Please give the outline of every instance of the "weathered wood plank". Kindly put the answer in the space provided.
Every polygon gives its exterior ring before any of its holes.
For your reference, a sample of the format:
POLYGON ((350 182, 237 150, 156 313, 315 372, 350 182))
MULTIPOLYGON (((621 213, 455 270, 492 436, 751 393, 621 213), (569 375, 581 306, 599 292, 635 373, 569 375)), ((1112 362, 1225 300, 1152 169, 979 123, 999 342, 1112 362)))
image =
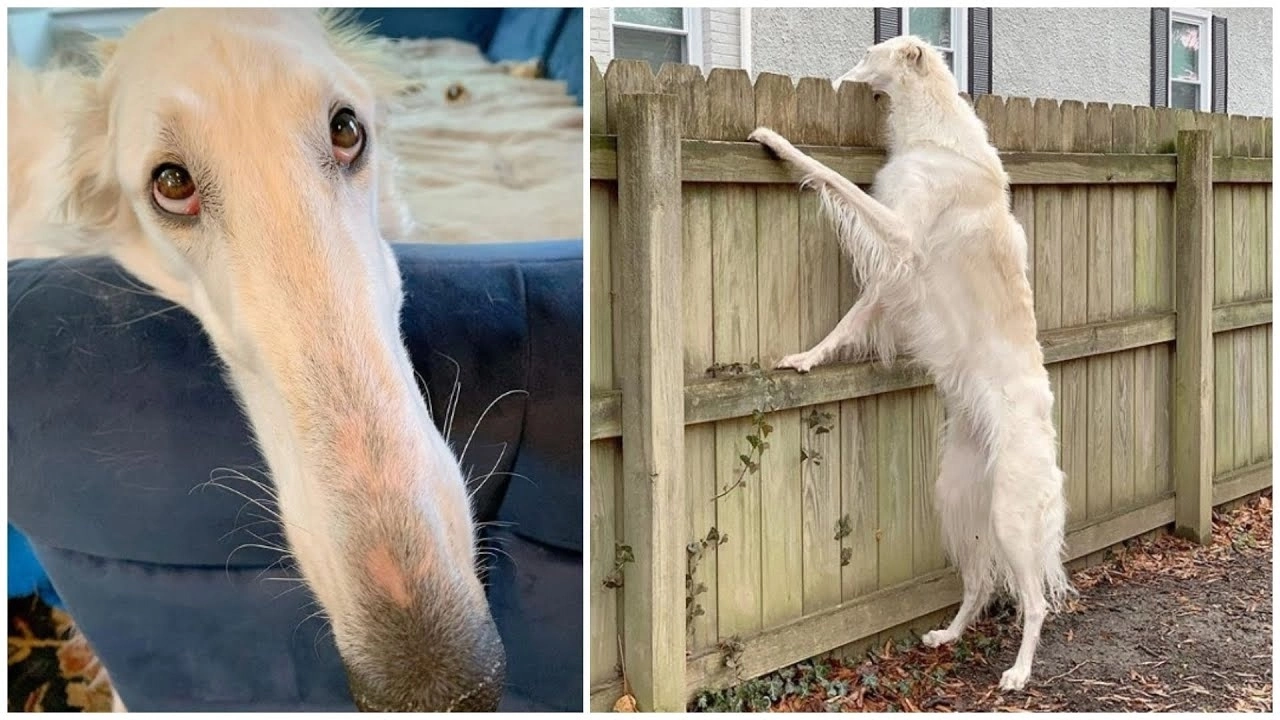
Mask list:
MULTIPOLYGON (((802 505, 801 492, 803 466, 800 460, 802 443, 800 410, 788 409, 769 414, 769 421, 773 428, 768 451, 762 453, 758 481, 762 487, 761 512, 762 621, 765 628, 799 617, 803 611, 802 505)), ((796 300, 800 291, 798 195, 793 188, 781 186, 761 186, 756 189, 757 258, 759 291, 757 301, 760 364, 770 368, 783 357, 800 350, 800 308, 796 300)), ((761 72, 755 83, 755 124, 769 127, 786 137, 793 136, 797 120, 796 95, 790 78, 782 75, 761 72)))
MULTIPOLYGON (((1250 463, 1252 448, 1252 416, 1255 399, 1252 389, 1253 373, 1252 332, 1245 331, 1232 334, 1234 387, 1229 390, 1237 399, 1231 419, 1234 450, 1231 468, 1242 467, 1250 463)), ((1229 300, 1239 300, 1253 297, 1251 266, 1254 260, 1253 253, 1255 229, 1252 222, 1252 188, 1245 186, 1232 186, 1232 198, 1233 291, 1229 300)), ((1231 119, 1232 133, 1232 156, 1249 157, 1252 140, 1249 118, 1234 115, 1231 119)))
MULTIPOLYGON (((1061 381, 1055 400, 1061 407, 1060 443, 1061 466, 1067 478, 1068 522, 1082 521, 1087 515, 1088 455, 1088 408, 1087 359, 1064 363, 1059 370, 1061 381)), ((1081 326, 1087 324, 1089 250, 1087 230, 1089 214, 1087 189, 1081 185, 1062 188, 1061 230, 1062 268, 1061 322, 1065 326, 1081 326)), ((1088 145, 1088 124, 1084 105, 1078 101, 1064 101, 1060 108, 1062 119, 1062 147, 1069 152, 1082 152, 1088 145)))
POLYGON ((632 548, 636 561, 626 569, 623 639, 628 676, 639 707, 648 710, 677 710, 683 707, 685 629, 684 554, 683 524, 671 521, 685 511, 682 316, 668 310, 672 298, 682 297, 680 181, 678 155, 680 112, 674 96, 658 94, 625 94, 616 105, 619 115, 619 263, 623 268, 620 301, 625 312, 619 381, 622 393, 623 482, 621 496, 626 509, 621 535, 632 548))
MULTIPOLYGON (((1035 250, 1029 253, 1029 263, 1035 270, 1028 275, 1035 277, 1034 300, 1037 327, 1042 330, 1062 328, 1062 189, 1054 186, 1042 186, 1035 189, 1035 250)), ((1061 111, 1056 100, 1039 99, 1034 104, 1034 150, 1059 153, 1064 147, 1061 111)), ((1062 425, 1062 407, 1060 397, 1062 390, 1061 367, 1051 367, 1049 371, 1051 386, 1055 394, 1054 425, 1060 434, 1062 425)))
POLYGON ((1176 203, 1177 260, 1176 265, 1177 294, 1175 375, 1173 419, 1174 482, 1176 494, 1176 533, 1205 544, 1211 541, 1211 513, 1213 466, 1213 359, 1211 327, 1213 290, 1212 203, 1212 158, 1209 131, 1182 131, 1178 135, 1179 175, 1176 203))
MULTIPOLYGON (((848 563, 840 562, 842 599, 849 600, 875 590, 878 585, 878 562, 876 533, 878 528, 878 473, 877 454, 878 426, 876 397, 841 402, 841 503, 842 517, 848 517, 850 533, 840 541, 841 552, 848 552, 848 563)), ((833 540, 837 529, 834 524, 830 529, 833 540)))
MULTIPOLYGON (((1087 365, 1089 422, 1087 461, 1088 465, 1087 514, 1091 519, 1113 511, 1112 470, 1112 451, 1114 436, 1112 398, 1114 394, 1113 360, 1111 356, 1089 358, 1087 365)), ((1112 227, 1112 188, 1092 186, 1087 189, 1089 258, 1087 275, 1088 293, 1087 305, 1089 322, 1103 322, 1113 319, 1112 255, 1114 250, 1112 227)), ((1088 149, 1094 152, 1109 152, 1112 144, 1111 116, 1106 103, 1089 103, 1086 107, 1088 149)))
MULTIPOLYGON (((1270 442, 1268 427, 1271 410, 1269 398, 1260 392, 1266 385, 1270 370, 1267 364, 1266 328, 1255 327, 1248 332, 1252 374, 1250 380, 1251 408, 1251 448, 1250 461, 1255 463, 1270 458, 1270 442)), ((1267 259, 1271 238, 1266 233, 1266 186, 1252 185, 1249 189, 1249 211, 1251 234, 1249 273, 1250 298, 1268 297, 1267 259)), ((1250 140, 1250 156, 1256 159, 1265 159, 1266 129, 1263 118, 1250 118, 1248 125, 1250 140)))
MULTIPOLYGON (((590 270, 591 302, 590 383, 592 390, 614 388, 613 357, 613 308, 612 263, 610 236, 612 197, 615 191, 613 184, 593 181, 590 185, 590 241, 591 264, 590 270)), ((592 104, 591 109, 591 123, 603 124, 605 119, 604 83, 593 62, 591 69, 598 74, 591 79, 592 104)))
MULTIPOLYGON (((959 601, 961 586, 955 570, 947 569, 918 577, 901 585, 861 596, 854 600, 745 639, 740 676, 723 667, 723 657, 714 651, 689 658, 687 696, 690 701, 700 690, 723 688, 825 652, 834 644, 844 645, 846 638, 863 637, 909 621, 913 618, 953 607, 959 601)), ((1072 560, 1097 552, 1170 523, 1174 516, 1174 498, 1166 494, 1139 508, 1109 516, 1073 530, 1067 536, 1068 558, 1072 560)), ((1271 467, 1261 464, 1219 479, 1215 487, 1222 503, 1270 486, 1271 467)), ((592 685, 590 692, 592 711, 607 711, 622 693, 621 680, 592 685)))
MULTIPOLYGON (((1134 363, 1135 497, 1139 502, 1146 503, 1157 495, 1156 465, 1157 433, 1156 410, 1162 400, 1157 393, 1156 360, 1157 348, 1147 347, 1136 350, 1134 363)), ((1160 272, 1155 263, 1157 236, 1158 187, 1139 186, 1134 189, 1133 243, 1134 247, 1134 309, 1139 315, 1157 311, 1155 272, 1160 272)), ((1134 107, 1135 135, 1138 149, 1150 151, 1155 140, 1155 116, 1150 107, 1134 107)))
POLYGON ((910 474, 913 480, 912 495, 912 527, 913 575, 918 575, 942 569, 947 565, 942 542, 940 524, 934 510, 934 487, 939 468, 939 434, 942 417, 940 401, 932 387, 912 390, 912 450, 910 474))
MULTIPOLYGON (((712 235, 714 286, 714 337, 715 359, 718 363, 749 362, 758 354, 756 209, 754 187, 731 185, 712 189, 712 235)), ((761 628, 760 484, 758 476, 748 474, 744 484, 715 501, 717 528, 731 539, 717 550, 718 632, 720 637, 754 632, 761 628)), ((718 139, 744 140, 755 127, 755 93, 745 72, 716 68, 709 74, 707 84, 710 133, 718 139)), ((716 488, 718 493, 735 484, 743 468, 739 456, 748 451, 746 437, 755 432, 747 419, 730 419, 716 424, 716 488)), ((769 410, 763 405, 751 409, 769 410)))
MULTIPOLYGON (((1052 153, 1007 151, 1000 154, 1013 185, 1172 184, 1176 169, 1176 156, 1165 154, 1119 153, 1052 153)), ((686 140, 682 143, 683 181, 744 184, 791 183, 797 179, 790 170, 756 143, 733 140, 720 141, 686 140)), ((858 184, 869 184, 885 161, 883 151, 860 146, 850 147, 796 143, 798 148, 858 184)), ((1223 167, 1214 182, 1248 184, 1268 183, 1272 180, 1270 162, 1255 158, 1222 158, 1223 167)), ((615 138, 593 132, 589 140, 591 153, 589 171, 591 180, 616 180, 615 138)))
POLYGON ((912 448, 912 434, 911 395, 909 391, 877 395, 877 434, 876 457, 878 482, 877 499, 878 578, 880 587, 890 586, 909 579, 912 571, 912 524, 910 460, 912 448))
POLYGON ((960 593, 959 577, 953 570, 943 570, 888 588, 861 595, 832 608, 744 639, 738 673, 725 667, 722 654, 714 652, 691 658, 689 662, 690 684, 687 691, 690 698, 701 689, 716 689, 735 685, 741 681, 808 658, 842 644, 841 640, 853 641, 909 621, 921 615, 951 606, 958 600, 960 593))
MULTIPOLYGON (((1118 509, 1132 507, 1136 494, 1135 461, 1136 415, 1135 352, 1126 352, 1113 356, 1113 382, 1112 409, 1113 429, 1111 465, 1112 469, 1112 507, 1118 509)), ((1118 185, 1112 187, 1112 318, 1121 319, 1135 315, 1135 249, 1134 242, 1135 204, 1134 185, 1118 185)), ((1123 104, 1112 105, 1112 151, 1117 152, 1134 152, 1137 148, 1135 118, 1132 106, 1123 104)))
MULTIPOLYGON (((845 401, 840 406, 842 439, 841 498, 842 517, 848 515, 852 532, 841 540, 842 552, 849 552, 849 563, 841 565, 842 598, 848 599, 876 589, 879 582, 879 557, 877 544, 879 493, 884 484, 880 474, 879 447, 888 440, 880 434, 880 406, 876 398, 869 397, 861 400, 845 401)), ((883 147, 882 123, 883 109, 870 88, 863 84, 843 83, 837 93, 838 112, 837 137, 840 144, 846 146, 883 147)), ((855 303, 860 291, 853 279, 850 262, 841 262, 839 291, 840 315, 855 303)), ((831 527, 833 542, 836 528, 831 527)))
MULTIPOLYGON (((1156 378, 1154 395, 1157 400, 1156 423, 1156 480, 1158 493, 1174 491, 1171 440, 1172 436, 1173 358, 1172 346, 1154 347, 1156 378)), ((1157 234, 1155 268, 1155 284, 1157 307, 1160 311, 1172 311, 1174 307, 1173 292, 1174 270, 1173 258, 1175 246, 1173 188, 1169 186, 1158 186, 1156 192, 1157 207, 1156 220, 1157 234)), ((1150 141, 1162 152, 1176 152, 1176 133, 1172 110, 1165 108, 1153 109, 1155 132, 1150 141)))
POLYGON ((1216 306, 1213 310, 1213 332, 1217 334, 1245 328, 1251 328, 1272 323, 1272 301, 1269 297, 1265 299, 1247 300, 1216 306))
MULTIPOLYGON (((1235 466, 1234 434, 1235 409, 1234 362, 1235 338, 1233 334, 1213 337, 1214 350, 1215 416, 1214 468, 1217 473, 1226 472, 1235 466)), ((1213 188, 1214 204, 1214 305, 1225 305, 1235 300, 1234 281, 1233 204, 1234 190, 1230 186, 1217 185, 1213 188)), ((1232 125, 1230 116, 1215 113, 1213 120, 1213 142, 1215 156, 1232 153, 1232 125)))
MULTIPOLYGON (((803 412, 831 418, 826 424, 830 431, 823 434, 804 426, 807 447, 821 459, 804 463, 803 501, 803 574, 804 612, 808 614, 838 604, 841 600, 842 587, 840 557, 841 543, 833 538, 841 513, 841 472, 846 465, 842 457, 840 405, 835 402, 811 407, 803 412)), ((829 219, 821 215, 816 193, 806 192, 799 195, 798 230, 800 249, 800 344, 805 350, 816 344, 836 325, 844 309, 840 303, 841 269, 849 265, 842 257, 834 228, 829 219)), ((834 145, 838 136, 837 95, 829 82, 815 78, 804 78, 796 85, 797 106, 811 110, 797 115, 796 142, 815 145, 834 145)))
MULTIPOLYGON (((961 588, 957 573, 952 568, 923 575, 903 583, 863 595, 830 609, 744 639, 738 672, 725 667, 721 653, 712 652, 690 658, 688 697, 692 698, 699 690, 726 687, 816 655, 832 647, 904 624, 919 616, 951 607, 959 600, 961 588)), ((1110 515, 1068 534, 1067 541, 1070 560, 1099 551, 1140 534, 1167 525, 1173 518, 1173 499, 1164 497, 1152 503, 1131 511, 1110 515)))
POLYGON ((1069 530, 1066 540, 1066 559, 1073 560, 1099 552, 1111 546, 1168 524, 1173 519, 1174 499, 1170 496, 1164 495, 1136 509, 1117 511, 1096 520, 1092 519, 1085 525, 1069 530))
MULTIPOLYGON (((1033 292, 1037 291, 1036 264, 1037 225, 1035 211, 1036 188, 1029 186, 1015 186, 1011 190, 1011 211, 1022 226, 1026 237, 1028 262, 1026 273, 1033 292)), ((1031 102, 1026 98, 1013 98, 1006 104, 1006 143, 1011 151, 1030 151, 1034 149, 1036 133, 1036 116, 1031 102)))
POLYGON ((1269 458, 1257 463, 1217 476, 1213 484, 1213 502, 1215 506, 1228 502, 1272 486, 1273 482, 1272 460, 1269 458))
MULTIPOLYGON (((590 444, 590 560, 591 681, 598 682, 614 677, 614 667, 619 660, 620 616, 620 594, 602 583, 613 567, 613 549, 617 540, 615 510, 617 502, 617 484, 620 473, 620 442, 610 439, 590 444)), ((615 388, 613 341, 613 294, 610 232, 617 219, 611 217, 611 209, 616 203, 614 184, 594 181, 590 185, 590 264, 591 302, 589 363, 590 385, 593 392, 615 388)), ((591 94, 590 121, 592 132, 606 132, 605 81, 593 59, 590 67, 589 88, 591 94)), ((620 413, 614 412, 610 418, 616 432, 620 413)), ((592 427, 598 420, 593 414, 592 427)))
MULTIPOLYGON (((682 186, 683 233, 682 252, 683 283, 684 369, 686 378, 701 377, 713 363, 713 286, 711 235, 711 189, 708 185, 687 183, 682 186)), ((715 431, 711 424, 687 425, 685 434, 686 506, 685 538, 687 543, 705 537, 716 523, 715 505, 707 500, 716 494, 715 431)), ((682 135, 686 138, 708 138, 708 105, 706 83, 697 66, 665 64, 657 79, 658 90, 676 95, 682 111, 682 135)), ((710 551, 703 555, 696 568, 697 578, 707 589, 694 600, 702 611, 690 620, 686 629, 688 649, 697 651, 717 643, 717 617, 716 552, 710 551)))
MULTIPOLYGON (((693 424, 746 416, 763 405, 781 409, 867 397, 872 395, 926 386, 930 381, 923 371, 902 363, 884 367, 875 362, 822 365, 803 375, 788 369, 693 381, 686 386, 685 410, 686 422, 693 424)), ((1163 313, 1134 319, 1045 331, 1039 335, 1047 364, 1064 363, 1100 355, 1170 342, 1174 339, 1174 314, 1163 313)), ((617 435, 617 424, 609 417, 617 417, 617 393, 600 392, 592 394, 593 439, 617 435)))
POLYGON ((1007 130, 1006 99, 1001 96, 987 94, 978 96, 974 101, 974 107, 975 113, 987 128, 989 137, 993 145, 999 150, 1006 150, 1007 139, 1006 128, 1007 130))
POLYGON ((614 668, 619 660, 618 650, 621 631, 619 620, 621 598, 617 590, 604 586, 604 580, 614 568, 615 546, 618 540, 615 523, 615 507, 617 503, 617 483, 621 454, 620 442, 615 438, 592 441, 590 447, 590 585, 591 668, 590 677, 593 683, 609 680, 615 676, 614 668))

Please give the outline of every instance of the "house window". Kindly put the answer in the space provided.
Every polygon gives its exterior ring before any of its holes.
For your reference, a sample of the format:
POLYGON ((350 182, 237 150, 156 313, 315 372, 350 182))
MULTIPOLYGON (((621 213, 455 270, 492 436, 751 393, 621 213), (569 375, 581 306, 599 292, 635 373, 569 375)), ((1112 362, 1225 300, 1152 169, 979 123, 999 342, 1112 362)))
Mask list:
POLYGON ((919 36, 928 42, 941 52, 956 79, 961 91, 967 91, 967 45, 965 41, 966 15, 966 8, 902 8, 902 33, 919 36))
POLYGON ((701 64, 700 34, 698 30, 697 10, 688 8, 649 8, 613 8, 612 13, 612 36, 613 48, 612 57, 622 59, 637 59, 649 61, 656 73, 664 62, 701 64))
POLYGON ((1151 8, 1151 42, 1152 106, 1167 107, 1208 112, 1227 112, 1227 71, 1227 19, 1204 10, 1180 8, 1151 8))
POLYGON ((1211 14, 1191 10, 1173 10, 1170 14, 1169 47, 1169 106, 1175 108, 1209 111, 1211 95, 1210 48, 1212 44, 1211 14))

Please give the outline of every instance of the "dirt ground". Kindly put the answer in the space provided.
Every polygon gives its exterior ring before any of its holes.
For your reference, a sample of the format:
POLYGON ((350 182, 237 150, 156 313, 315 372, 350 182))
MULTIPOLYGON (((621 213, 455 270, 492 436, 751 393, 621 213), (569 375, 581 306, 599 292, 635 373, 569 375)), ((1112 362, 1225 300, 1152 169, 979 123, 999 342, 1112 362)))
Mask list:
POLYGON ((999 676, 1014 660, 1020 635, 1007 606, 995 608, 954 646, 928 650, 916 640, 884 647, 863 662, 831 660, 805 662, 735 688, 701 696, 690 708, 790 711, 975 711, 1030 710, 1071 712, 1114 711, 1268 711, 1272 710, 1272 500, 1269 492, 1215 518, 1214 543, 1203 548, 1167 535, 1133 542, 1107 562, 1072 575, 1081 596, 1046 623, 1030 681, 1024 692, 1000 692, 999 676))

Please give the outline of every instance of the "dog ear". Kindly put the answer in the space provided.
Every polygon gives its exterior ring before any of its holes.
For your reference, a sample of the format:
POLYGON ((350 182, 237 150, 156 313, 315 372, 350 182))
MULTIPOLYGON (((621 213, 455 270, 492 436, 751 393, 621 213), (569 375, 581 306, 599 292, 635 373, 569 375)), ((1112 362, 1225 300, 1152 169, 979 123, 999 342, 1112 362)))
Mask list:
POLYGON ((103 246, 95 248, 94 252, 104 252, 120 215, 122 192, 111 170, 108 148, 110 144, 109 109, 102 88, 102 80, 86 78, 81 88, 79 108, 72 118, 71 149, 66 176, 66 185, 69 189, 64 201, 65 214, 83 234, 85 242, 94 237, 100 238, 103 246))
POLYGON ((91 47, 100 66, 106 66, 114 55, 119 43, 118 40, 103 38, 97 38, 91 47))
POLYGON ((372 34, 373 24, 360 22, 354 12, 346 9, 326 9, 320 11, 320 20, 334 50, 345 63, 356 71, 371 87, 380 106, 384 106, 413 87, 414 82, 399 71, 397 60, 387 49, 385 43, 381 42, 372 34))
POLYGON ((916 44, 912 43, 905 46, 899 52, 900 56, 907 65, 913 66, 919 69, 923 64, 923 48, 916 44))

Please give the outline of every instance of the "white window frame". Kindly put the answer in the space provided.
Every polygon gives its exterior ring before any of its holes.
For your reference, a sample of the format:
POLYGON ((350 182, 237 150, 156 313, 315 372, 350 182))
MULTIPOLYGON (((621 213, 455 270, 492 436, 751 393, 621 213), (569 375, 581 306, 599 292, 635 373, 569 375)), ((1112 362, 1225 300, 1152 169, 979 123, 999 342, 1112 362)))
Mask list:
POLYGON ((614 28, 619 27, 638 31, 679 36, 683 37, 686 56, 685 63, 700 67, 704 66, 702 39, 702 9, 683 7, 683 29, 679 30, 641 24, 616 21, 615 8, 609 7, 609 59, 616 59, 614 44, 614 28))
MULTIPOLYGON (((968 67, 969 63, 968 30, 968 9, 963 7, 957 8, 949 8, 951 12, 951 23, 952 47, 948 49, 953 53, 954 63, 953 72, 960 92, 969 92, 968 67)), ((909 19, 910 15, 910 7, 901 7, 901 34, 906 35, 911 34, 909 19)))
POLYGON ((1212 60, 1213 51, 1212 22, 1212 13, 1206 10, 1191 8, 1169 8, 1169 22, 1166 32, 1168 46, 1166 74, 1167 78, 1166 99, 1167 107, 1172 108, 1172 85, 1175 80, 1172 73, 1173 40, 1172 33, 1172 26, 1175 21, 1198 26, 1200 31, 1199 74, 1200 93, 1198 110, 1204 112, 1212 112, 1213 89, 1212 60))

